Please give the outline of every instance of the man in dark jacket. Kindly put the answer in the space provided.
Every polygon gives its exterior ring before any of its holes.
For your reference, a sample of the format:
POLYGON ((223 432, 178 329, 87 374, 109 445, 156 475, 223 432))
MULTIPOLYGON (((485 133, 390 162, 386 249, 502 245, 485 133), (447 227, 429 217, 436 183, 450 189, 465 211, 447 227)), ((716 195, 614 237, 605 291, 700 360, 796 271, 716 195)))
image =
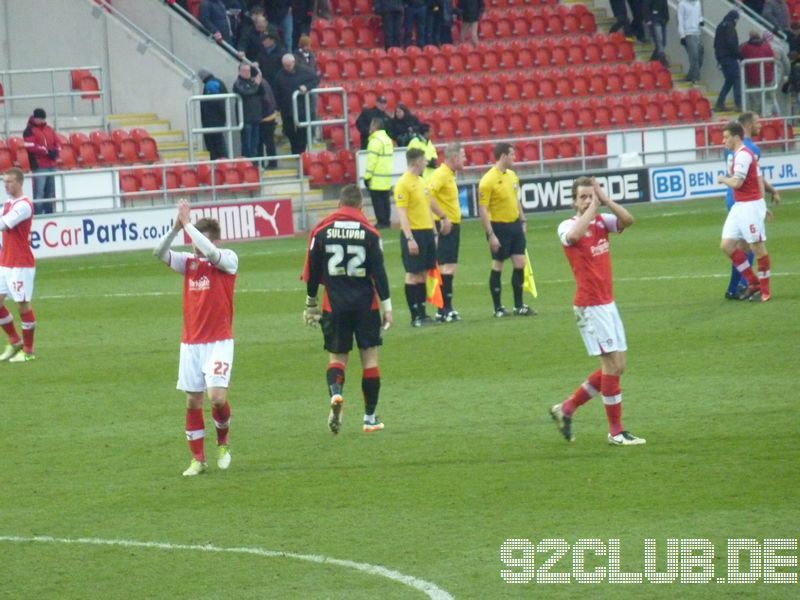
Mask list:
POLYGON ((239 68, 239 75, 233 86, 233 92, 241 96, 243 107, 243 127, 241 134, 242 155, 246 157, 254 157, 260 154, 260 129, 262 117, 262 97, 264 93, 264 88, 262 84, 262 75, 257 65, 249 65, 243 62, 239 68))
MULTIPOLYGON (((204 128, 226 126, 225 100, 208 100, 200 103, 201 123, 204 128)), ((209 153, 211 160, 226 158, 228 154, 224 133, 203 133, 205 146, 209 153)), ((224 83, 207 70, 202 69, 197 73, 204 85, 203 90, 203 96, 229 93, 224 83)), ((232 121, 235 115, 231 115, 232 121)))
POLYGON ((734 100, 737 111, 741 111, 741 80, 739 66, 739 61, 741 57, 736 26, 740 13, 736 10, 730 10, 716 29, 714 41, 715 56, 725 79, 718 98, 714 108, 718 111, 725 110, 724 103, 729 91, 733 89, 734 100))
POLYGON ((307 141, 305 129, 300 130, 295 126, 293 116, 293 105, 292 96, 295 91, 299 91, 298 104, 298 120, 302 122, 306 119, 305 102, 303 96, 310 90, 318 86, 319 80, 316 74, 307 69, 297 66, 294 55, 286 53, 282 59, 282 68, 276 76, 276 85, 274 90, 283 125, 284 133, 290 142, 292 154, 299 154, 305 151, 307 145, 307 141))
POLYGON ((374 118, 378 118, 382 119, 384 123, 388 123, 390 117, 386 111, 387 105, 387 101, 385 97, 379 96, 374 107, 364 107, 356 120, 355 125, 360 135, 361 143, 361 149, 367 149, 369 134, 370 136, 370 124, 374 118))
POLYGON ((274 33, 268 32, 262 35, 262 47, 258 55, 257 60, 262 74, 264 78, 274 90, 275 84, 275 79, 281 68, 283 55, 287 52, 286 48, 281 44, 274 33))
POLYGON ((263 14, 257 13, 252 17, 252 25, 244 29, 237 45, 238 53, 240 59, 246 58, 252 62, 257 61, 260 52, 262 48, 262 38, 263 34, 271 34, 277 40, 279 37, 276 27, 271 23, 267 19, 263 14))
POLYGON ((227 7, 224 0, 201 0, 199 11, 199 19, 202 25, 211 33, 213 38, 218 42, 224 41, 230 44, 234 42, 231 28, 227 13, 227 7))
POLYGON ((669 9, 667 0, 644 0, 642 9, 644 24, 649 27, 655 47, 650 60, 657 60, 662 63, 665 67, 669 66, 665 53, 666 41, 666 26, 669 19, 669 9))
POLYGON ((28 121, 27 126, 23 133, 26 148, 28 152, 33 178, 34 214, 49 214, 54 211, 54 202, 39 202, 39 200, 55 198, 55 178, 52 174, 56 167, 56 162, 61 146, 55 132, 46 122, 46 111, 41 108, 36 108, 28 121))

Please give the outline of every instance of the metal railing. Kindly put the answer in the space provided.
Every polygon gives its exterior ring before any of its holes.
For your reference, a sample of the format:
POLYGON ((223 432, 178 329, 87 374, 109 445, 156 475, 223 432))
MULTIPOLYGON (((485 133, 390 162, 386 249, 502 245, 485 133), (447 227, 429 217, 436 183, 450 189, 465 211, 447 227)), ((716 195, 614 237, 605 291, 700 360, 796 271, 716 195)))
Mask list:
MULTIPOLYGON (((230 55, 238 60, 252 64, 246 57, 241 57, 239 51, 234 46, 223 40, 218 41, 214 40, 212 35, 194 15, 175 2, 169 2, 166 0, 161 1, 193 25, 200 31, 205 33, 212 42, 219 46, 230 55)), ((170 22, 170 41, 174 48, 174 41, 171 29, 171 20, 170 22)))
POLYGON ((201 134, 226 133, 227 153, 229 158, 233 158, 233 131, 241 131, 243 127, 243 104, 242 97, 234 93, 190 96, 186 101, 186 125, 189 138, 188 142, 189 160, 194 161, 195 136, 201 134), (225 125, 216 127, 197 127, 197 112, 194 107, 203 103, 213 101, 218 102, 222 101, 225 105, 225 125), (236 124, 231 123, 234 115, 239 115, 236 124))
POLYGON ((780 111, 777 94, 779 83, 777 80, 777 65, 774 57, 759 58, 745 59, 740 62, 740 77, 742 88, 742 107, 743 111, 754 110, 764 115, 769 107, 771 112, 780 111), (759 85, 749 87, 746 82, 746 73, 748 65, 757 65, 758 69, 758 77, 759 85), (772 83, 767 82, 766 77, 766 65, 772 65, 772 83), (748 97, 752 95, 756 95, 756 101, 753 108, 748 107, 748 97), (767 107, 768 99, 771 105, 767 107))
MULTIPOLYGON (((105 80, 102 66, 76 66, 70 67, 27 69, 19 69, 0 71, 0 83, 4 90, 2 109, 4 122, 3 129, 5 137, 10 136, 10 119, 13 113, 17 113, 12 105, 20 101, 36 100, 36 104, 46 109, 54 129, 59 129, 59 117, 63 115, 75 116, 74 98, 81 98, 88 95, 99 96, 101 108, 101 116, 105 125, 107 116, 106 107, 107 94, 103 84, 105 80), (46 78, 46 92, 18 94, 14 93, 15 81, 23 77, 38 77, 46 78), (87 71, 98 80, 99 90, 72 90, 71 72, 79 70, 87 71), (60 107, 58 100, 64 98, 70 98, 70 112, 60 107), (66 74, 66 84, 57 83, 57 75, 66 74), (70 91, 58 91, 65 89, 70 91)), ((25 114, 30 114, 31 107, 26 104, 25 114)), ((91 98, 93 115, 95 99, 91 98)))
POLYGON ((305 93, 295 90, 292 96, 293 118, 296 128, 305 128, 307 147, 311 147, 312 143, 313 131, 316 127, 331 125, 340 125, 344 127, 345 150, 350 150, 350 141, 348 119, 347 92, 344 87, 312 88, 305 93), (312 111, 312 101, 315 108, 317 96, 337 94, 341 99, 343 108, 343 116, 339 117, 316 119, 316 111, 312 111), (299 95, 304 98, 305 120, 299 121, 299 112, 298 99, 299 95))
MULTIPOLYGON (((301 210, 304 220, 306 204, 305 178, 302 162, 299 155, 282 155, 215 161, 200 161, 121 165, 110 167, 48 172, 56 181, 56 198, 34 199, 34 204, 53 204, 56 214, 88 214, 102 211, 143 206, 172 205, 178 198, 185 197, 194 202, 214 202, 229 201, 237 195, 253 199, 259 199, 299 195, 301 210), (135 174, 141 176, 152 172, 160 183, 157 188, 137 191, 124 191, 120 180, 127 175, 135 174), (258 170, 258 181, 227 182, 226 170, 252 165, 258 170), (274 175, 265 181, 262 176, 267 163, 276 160, 290 162, 292 171, 296 169, 296 174, 274 175), (186 169, 194 171, 198 179, 197 185, 187 186, 169 186, 168 181, 169 173, 176 174, 186 169), (199 183, 201 169, 208 169, 208 184, 199 183), (298 187, 298 192, 280 192, 281 186, 298 187), (82 192, 91 189, 91 193, 82 192)), ((30 173, 25 176, 32 179, 37 173, 30 173)))

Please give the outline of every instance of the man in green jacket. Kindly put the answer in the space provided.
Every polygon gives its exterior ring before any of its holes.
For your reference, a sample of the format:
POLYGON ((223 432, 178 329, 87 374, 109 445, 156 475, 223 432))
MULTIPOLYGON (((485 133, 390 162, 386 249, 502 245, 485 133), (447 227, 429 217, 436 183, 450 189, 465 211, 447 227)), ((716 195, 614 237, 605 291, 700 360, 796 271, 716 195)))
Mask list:
POLYGON ((391 224, 391 210, 390 201, 391 179, 393 167, 393 142, 385 130, 385 125, 383 119, 375 118, 370 122, 370 132, 367 150, 367 157, 366 170, 363 178, 365 185, 369 191, 377 223, 376 228, 389 228, 391 224))

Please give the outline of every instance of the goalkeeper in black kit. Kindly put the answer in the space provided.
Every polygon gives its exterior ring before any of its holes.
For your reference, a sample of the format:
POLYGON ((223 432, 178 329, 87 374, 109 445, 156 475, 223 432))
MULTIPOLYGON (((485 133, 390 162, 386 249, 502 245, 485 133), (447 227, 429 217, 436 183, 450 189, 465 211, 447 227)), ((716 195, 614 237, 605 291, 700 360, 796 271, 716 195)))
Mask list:
POLYGON ((378 348, 382 343, 382 333, 392 325, 392 309, 380 235, 361 212, 362 200, 360 190, 354 184, 343 187, 338 209, 320 222, 311 233, 302 278, 307 284, 307 299, 303 317, 306 324, 312 326, 321 325, 324 338, 324 349, 330 353, 326 376, 330 399, 329 428, 335 435, 341 430, 344 402, 343 391, 347 361, 355 338, 362 364, 362 379, 361 384, 365 405, 362 431, 375 432, 383 429, 384 425, 375 414, 381 384, 378 363, 378 348), (320 306, 317 299, 320 284, 325 288, 320 306))

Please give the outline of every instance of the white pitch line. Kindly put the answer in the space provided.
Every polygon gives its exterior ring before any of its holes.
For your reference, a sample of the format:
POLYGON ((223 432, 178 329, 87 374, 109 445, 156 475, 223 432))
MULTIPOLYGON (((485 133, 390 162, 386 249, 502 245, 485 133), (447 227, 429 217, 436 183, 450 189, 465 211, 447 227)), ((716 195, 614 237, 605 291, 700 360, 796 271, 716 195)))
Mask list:
POLYGON ((310 555, 248 547, 222 547, 211 545, 176 544, 160 542, 146 542, 131 540, 120 540, 93 538, 60 538, 49 536, 35 536, 31 537, 15 536, 0 536, 0 542, 23 543, 40 543, 126 547, 167 550, 176 550, 253 555, 270 558, 285 558, 320 564, 328 564, 347 568, 388 579, 418 590, 433 600, 453 600, 453 596, 433 583, 381 566, 333 558, 320 555, 310 555))
MULTIPOLYGON (((63 294, 37 295, 36 300, 86 299, 84 298, 128 298, 145 297, 180 296, 180 290, 160 292, 123 292, 99 294, 63 294)), ((616 277, 614 282, 672 281, 677 280, 717 279, 730 277, 729 273, 668 275, 636 277, 616 277)), ((255 288, 237 289, 235 293, 240 294, 286 293, 302 291, 304 288, 299 283, 297 287, 255 288)), ((573 279, 540 280, 537 285, 560 284, 574 283, 573 279)), ((800 275, 798 272, 773 272, 771 277, 792 277, 800 275)), ((483 282, 466 282, 458 285, 462 286, 485 286, 483 282)))

